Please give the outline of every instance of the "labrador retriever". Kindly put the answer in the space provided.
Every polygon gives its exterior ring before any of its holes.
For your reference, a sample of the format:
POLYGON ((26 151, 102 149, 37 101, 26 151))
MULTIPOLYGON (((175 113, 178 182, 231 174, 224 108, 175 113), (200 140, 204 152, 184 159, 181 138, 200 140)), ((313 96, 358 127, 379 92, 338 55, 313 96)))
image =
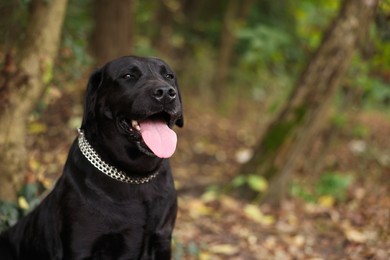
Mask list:
POLYGON ((175 133, 172 129, 174 125, 183 126, 183 118, 181 98, 175 73, 171 69, 162 59, 130 56, 125 56, 110 62, 92 74, 89 80, 86 93, 84 112, 79 134, 72 145, 62 174, 51 193, 44 199, 38 207, 15 225, 0 235, 0 259, 37 259, 41 260, 72 259, 171 259, 171 238, 177 211, 177 199, 168 159, 175 150, 177 138, 175 133))

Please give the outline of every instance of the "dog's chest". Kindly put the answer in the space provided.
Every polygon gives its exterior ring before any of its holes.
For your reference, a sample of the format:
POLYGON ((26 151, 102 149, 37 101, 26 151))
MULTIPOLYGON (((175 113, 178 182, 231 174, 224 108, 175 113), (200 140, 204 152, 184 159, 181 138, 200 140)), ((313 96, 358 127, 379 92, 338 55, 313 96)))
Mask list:
POLYGON ((85 257, 100 258, 106 255, 115 255, 124 259, 131 259, 139 257, 136 254, 144 250, 148 245, 156 230, 159 223, 163 222, 165 217, 156 203, 165 203, 162 201, 157 201, 146 203, 144 201, 134 200, 127 203, 114 203, 110 204, 104 203, 98 203, 93 206, 80 205, 80 209, 72 215, 69 221, 67 236, 66 240, 69 240, 69 256, 76 255, 81 255, 85 257))

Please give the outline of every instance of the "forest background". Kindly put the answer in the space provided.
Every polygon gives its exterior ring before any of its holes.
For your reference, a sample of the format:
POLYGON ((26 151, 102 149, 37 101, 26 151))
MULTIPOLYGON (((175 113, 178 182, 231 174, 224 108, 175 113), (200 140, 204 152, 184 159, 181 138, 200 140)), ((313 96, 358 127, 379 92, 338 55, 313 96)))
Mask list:
POLYGON ((76 136, 81 121, 83 97, 89 73, 111 59, 124 55, 156 56, 165 59, 177 73, 184 101, 185 127, 177 130, 180 143, 172 161, 179 197, 180 210, 174 235, 174 259, 388 259, 390 255, 390 117, 390 1, 366 0, 242 0, 189 1, 184 0, 142 1, 132 0, 0 0, 0 229, 5 228, 30 211, 52 187, 61 172, 71 143, 76 136))

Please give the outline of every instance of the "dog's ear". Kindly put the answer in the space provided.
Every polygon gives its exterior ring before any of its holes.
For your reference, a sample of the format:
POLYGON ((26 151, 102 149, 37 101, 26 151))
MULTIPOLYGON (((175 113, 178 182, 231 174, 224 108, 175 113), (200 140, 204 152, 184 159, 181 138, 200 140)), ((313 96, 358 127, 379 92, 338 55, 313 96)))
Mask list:
POLYGON ((178 82, 176 78, 175 79, 175 84, 177 89, 180 102, 181 109, 182 113, 178 119, 176 120, 175 124, 180 127, 183 127, 184 126, 184 122, 183 109, 182 98, 179 88, 178 82))
POLYGON ((97 90, 102 83, 102 69, 98 69, 94 72, 93 72, 89 79, 85 96, 84 105, 84 112, 83 117, 82 124, 81 128, 84 129, 90 119, 94 118, 95 114, 95 108, 97 96, 97 90))

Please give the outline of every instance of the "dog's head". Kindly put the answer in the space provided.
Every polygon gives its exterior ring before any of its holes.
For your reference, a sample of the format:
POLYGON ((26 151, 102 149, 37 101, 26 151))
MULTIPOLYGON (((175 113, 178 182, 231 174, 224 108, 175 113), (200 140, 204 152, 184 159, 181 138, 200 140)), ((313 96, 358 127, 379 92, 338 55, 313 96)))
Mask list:
POLYGON ((87 89, 84 114, 81 129, 83 129, 91 142, 100 153, 112 152, 112 156, 106 155, 105 157, 120 158, 113 161, 114 165, 122 162, 114 162, 125 156, 138 161, 143 157, 162 158, 170 157, 174 151, 176 144, 176 136, 172 129, 175 124, 181 127, 184 125, 181 98, 175 73, 162 59, 130 56, 125 56, 110 62, 92 74, 89 80, 87 89))

